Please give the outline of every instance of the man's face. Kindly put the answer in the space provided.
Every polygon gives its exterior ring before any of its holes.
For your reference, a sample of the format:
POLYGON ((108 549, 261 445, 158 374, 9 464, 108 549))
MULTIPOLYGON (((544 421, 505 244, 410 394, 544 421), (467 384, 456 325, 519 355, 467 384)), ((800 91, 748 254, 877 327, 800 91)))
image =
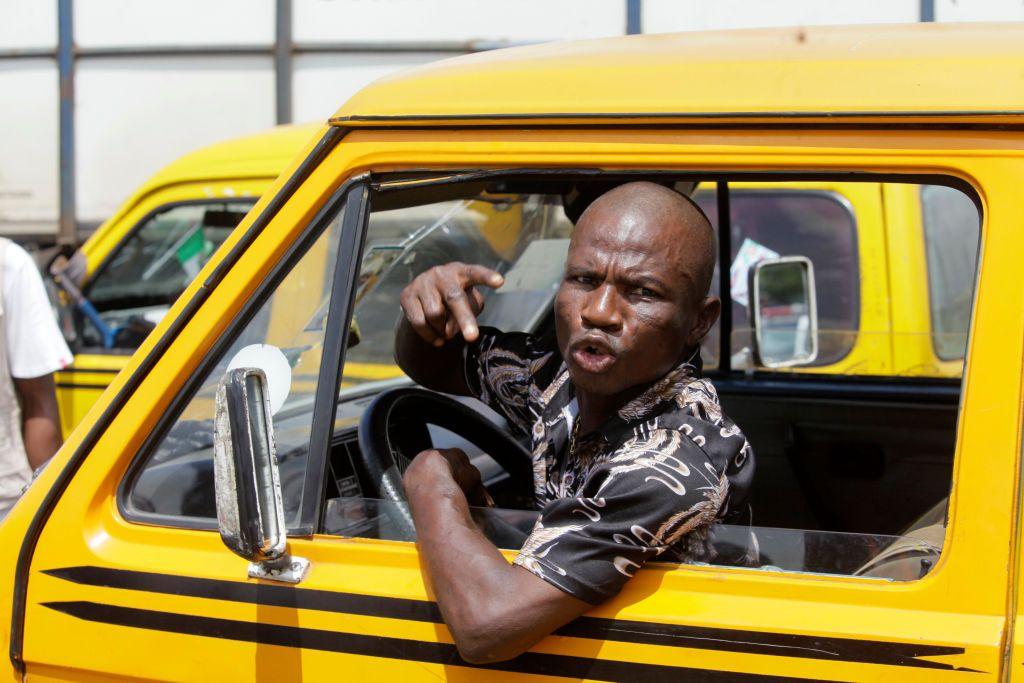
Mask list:
POLYGON ((600 396, 628 395, 631 389, 642 390, 678 364, 687 350, 695 347, 718 315, 717 299, 706 299, 699 287, 697 256, 703 251, 687 244, 687 236, 702 234, 644 216, 640 211, 621 210, 607 203, 590 208, 576 227, 568 253, 564 277, 557 294, 555 308, 558 345, 577 390, 600 396))

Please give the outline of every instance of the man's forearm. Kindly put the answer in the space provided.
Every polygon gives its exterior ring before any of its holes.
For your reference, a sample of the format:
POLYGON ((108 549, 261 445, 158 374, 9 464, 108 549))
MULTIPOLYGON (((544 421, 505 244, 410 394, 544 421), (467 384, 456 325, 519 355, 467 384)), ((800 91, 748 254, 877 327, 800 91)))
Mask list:
POLYGON ((23 420, 23 441, 30 466, 34 470, 42 465, 59 450, 62 440, 58 423, 52 418, 48 416, 26 416, 23 420))
POLYGON ((62 442, 59 414, 55 393, 53 374, 32 378, 14 378, 14 384, 21 404, 23 441, 30 466, 35 469, 42 465, 57 452, 62 442))
POLYGON ((489 606, 496 604, 514 604, 514 596, 507 594, 512 584, 508 577, 515 569, 474 525, 466 498, 453 479, 439 476, 419 478, 406 484, 407 493, 416 525, 417 544, 425 561, 437 599, 446 623, 462 653, 469 659, 490 659, 496 655, 491 651, 494 641, 500 641, 516 647, 509 639, 515 636, 489 606))

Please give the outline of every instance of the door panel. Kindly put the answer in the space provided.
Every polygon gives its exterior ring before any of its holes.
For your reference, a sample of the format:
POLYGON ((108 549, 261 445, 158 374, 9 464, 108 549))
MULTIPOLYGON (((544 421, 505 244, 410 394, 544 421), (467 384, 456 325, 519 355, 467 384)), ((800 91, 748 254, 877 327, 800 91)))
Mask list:
POLYGON ((128 359, 127 355, 104 354, 80 352, 75 354, 73 363, 55 374, 56 392, 63 434, 68 435, 85 416, 88 411, 121 369, 125 366, 128 359))

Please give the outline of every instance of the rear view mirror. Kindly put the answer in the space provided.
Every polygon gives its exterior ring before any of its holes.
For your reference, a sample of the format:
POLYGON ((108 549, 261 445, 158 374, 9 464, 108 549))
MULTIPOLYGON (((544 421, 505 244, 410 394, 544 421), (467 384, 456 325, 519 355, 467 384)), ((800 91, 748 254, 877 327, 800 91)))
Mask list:
POLYGON ((290 556, 287 550, 286 527, 276 455, 268 387, 265 374, 261 369, 246 367, 228 371, 218 387, 215 403, 214 441, 214 467, 215 497, 220 534, 227 547, 250 562, 248 573, 250 577, 297 583, 302 579, 308 566, 308 560, 290 556))
POLYGON ((813 363, 818 353, 818 326, 813 264, 807 257, 793 256, 767 259, 756 264, 751 270, 750 290, 752 294, 751 310, 753 318, 755 362, 762 367, 777 368, 813 363))
POLYGON ((244 218, 248 214, 248 209, 238 210, 231 210, 207 209, 204 213, 202 224, 205 227, 234 229, 244 218))

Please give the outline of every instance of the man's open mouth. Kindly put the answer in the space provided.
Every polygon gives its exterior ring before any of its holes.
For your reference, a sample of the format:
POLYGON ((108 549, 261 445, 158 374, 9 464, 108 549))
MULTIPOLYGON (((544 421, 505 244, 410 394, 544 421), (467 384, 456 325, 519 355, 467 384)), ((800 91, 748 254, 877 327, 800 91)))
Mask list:
POLYGON ((599 342, 588 340, 582 340, 572 346, 571 355, 572 359, 579 368, 588 373, 601 373, 606 371, 615 363, 617 356, 613 350, 599 342))

